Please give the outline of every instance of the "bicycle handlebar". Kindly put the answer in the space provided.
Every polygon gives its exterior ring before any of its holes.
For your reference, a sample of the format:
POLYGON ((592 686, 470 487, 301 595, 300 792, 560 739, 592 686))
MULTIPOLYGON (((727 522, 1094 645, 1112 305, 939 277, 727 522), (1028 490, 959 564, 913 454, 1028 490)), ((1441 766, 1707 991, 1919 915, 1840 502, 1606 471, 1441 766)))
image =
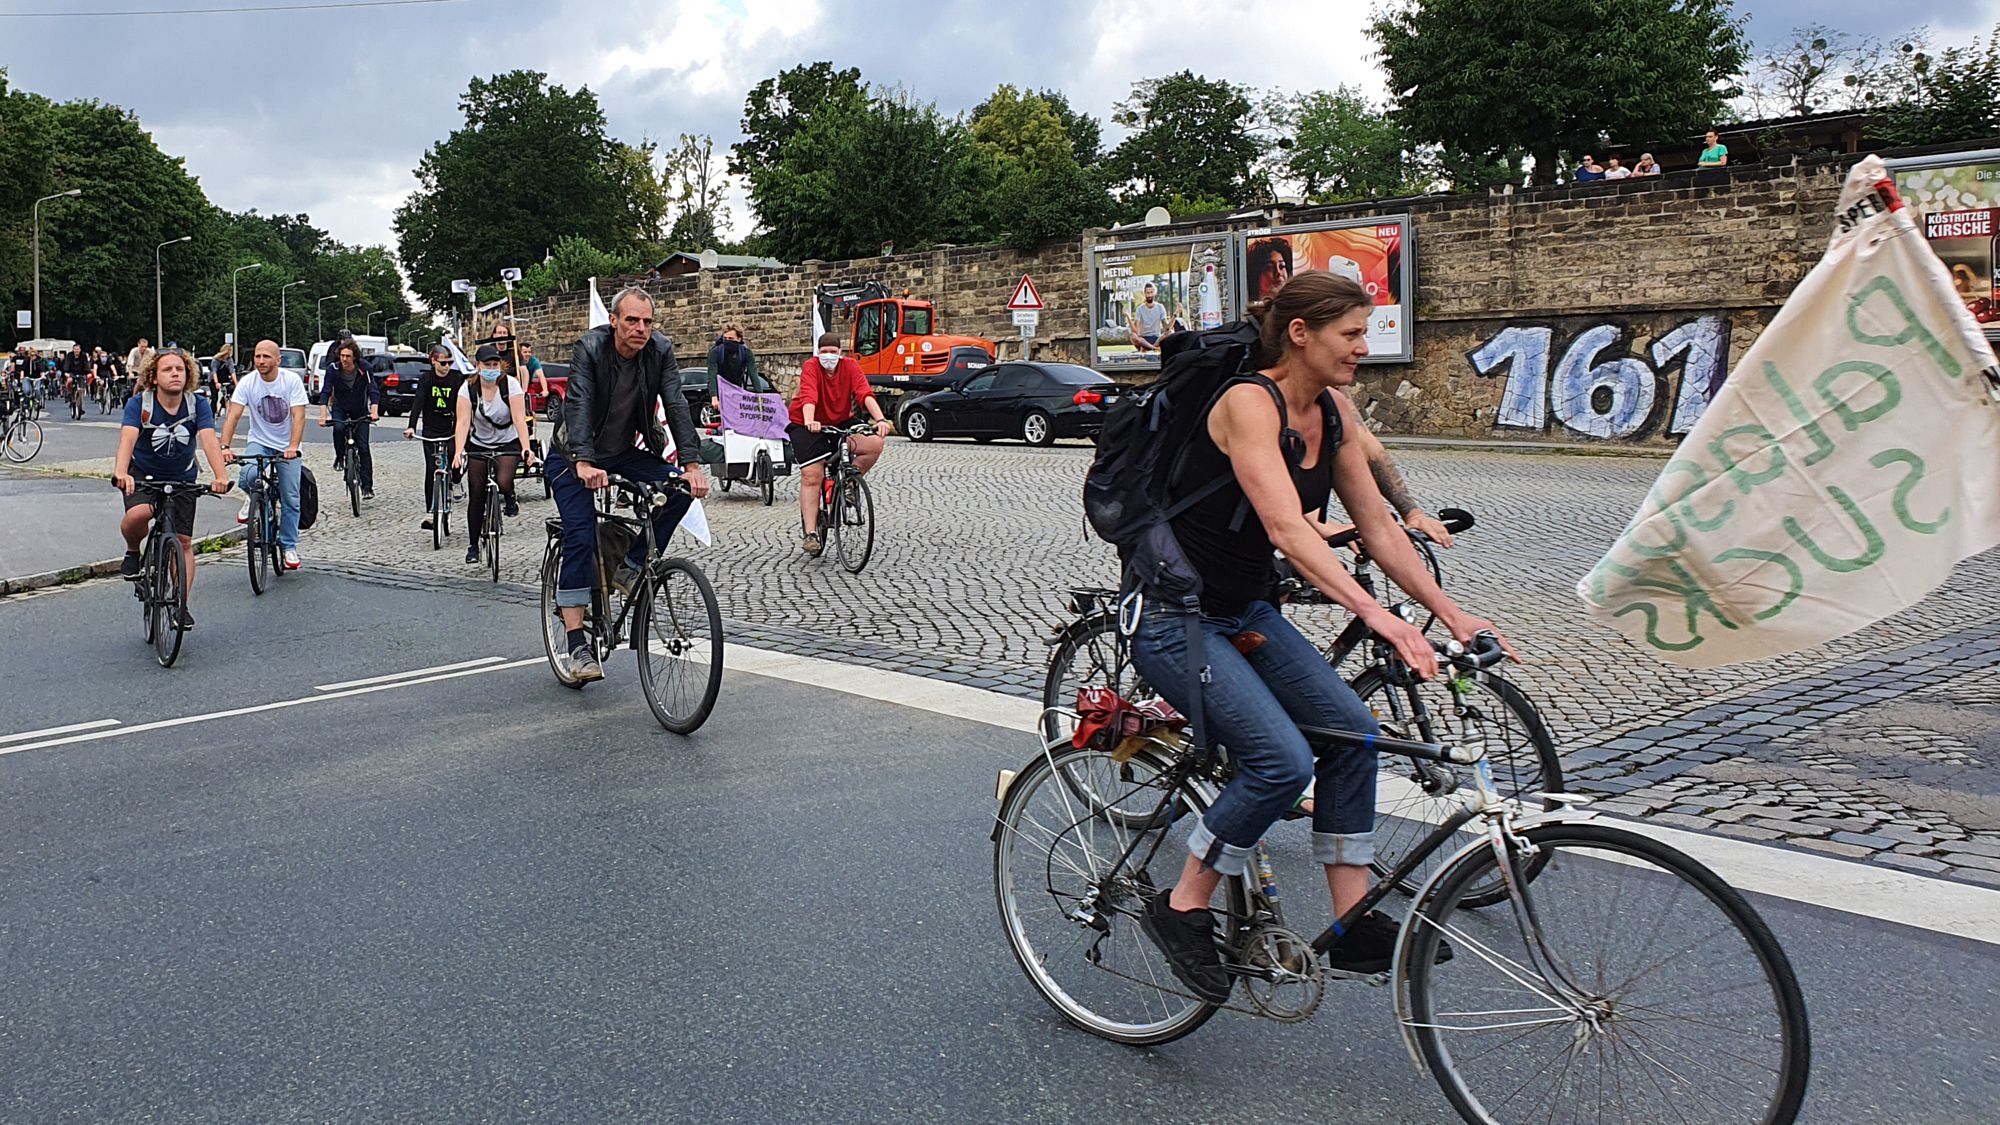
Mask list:
POLYGON ((655 508, 664 507, 671 499, 668 493, 689 494, 690 488, 678 470, 674 470, 671 478, 665 482, 654 482, 634 480, 607 472, 607 486, 618 490, 643 497, 648 506, 655 508))
MULTIPOLYGON (((209 485, 200 482, 174 481, 166 481, 147 478, 133 478, 133 491, 169 495, 182 491, 192 492, 198 495, 220 496, 224 493, 215 493, 209 485)), ((235 482, 224 478, 225 487, 224 494, 235 487, 235 482)))
POLYGON ((1495 634, 1482 632, 1474 636, 1469 646, 1455 640, 1433 641, 1433 647, 1453 665, 1475 670, 1490 668, 1507 658, 1495 634))

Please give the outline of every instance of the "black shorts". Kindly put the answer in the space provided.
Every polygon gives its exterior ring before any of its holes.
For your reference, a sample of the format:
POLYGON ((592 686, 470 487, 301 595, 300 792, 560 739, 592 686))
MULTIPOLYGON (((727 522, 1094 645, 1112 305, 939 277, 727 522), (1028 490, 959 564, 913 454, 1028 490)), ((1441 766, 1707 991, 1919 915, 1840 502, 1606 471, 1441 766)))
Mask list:
MULTIPOLYGON (((194 534, 196 509, 198 497, 195 491, 196 485, 190 484, 186 491, 177 491, 169 500, 172 506, 171 519, 176 534, 190 537, 194 534)), ((157 499, 157 494, 141 490, 137 490, 123 498, 125 511, 141 505, 150 506, 157 499)))
POLYGON ((788 433, 792 447, 794 463, 800 467, 830 458, 836 450, 834 435, 825 430, 815 433, 800 423, 789 423, 788 433))

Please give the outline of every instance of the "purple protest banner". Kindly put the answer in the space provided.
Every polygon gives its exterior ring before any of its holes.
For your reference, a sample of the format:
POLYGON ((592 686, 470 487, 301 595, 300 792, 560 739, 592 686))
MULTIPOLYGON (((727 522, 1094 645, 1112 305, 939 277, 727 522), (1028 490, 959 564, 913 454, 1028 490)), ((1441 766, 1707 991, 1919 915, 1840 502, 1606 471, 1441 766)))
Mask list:
POLYGON ((784 396, 775 393, 761 394, 752 393, 717 375, 718 396, 723 427, 730 432, 759 439, 782 440, 787 439, 788 409, 784 396))

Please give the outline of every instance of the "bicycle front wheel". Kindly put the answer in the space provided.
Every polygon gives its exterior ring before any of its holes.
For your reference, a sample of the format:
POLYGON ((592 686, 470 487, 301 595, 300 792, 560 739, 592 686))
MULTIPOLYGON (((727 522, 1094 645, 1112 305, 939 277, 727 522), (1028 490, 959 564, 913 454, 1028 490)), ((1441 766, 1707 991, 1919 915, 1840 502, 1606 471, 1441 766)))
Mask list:
POLYGON ((1647 836, 1603 825, 1551 823, 1522 833, 1549 862, 1511 910, 1466 911, 1467 892, 1492 880, 1499 866, 1490 847, 1465 854, 1412 913, 1405 1019, 1433 1076, 1464 1120, 1477 1122, 1547 1121, 1785 1123, 1795 1120, 1808 1082, 1810 1043, 1805 1005, 1790 963, 1762 919, 1740 894, 1696 860, 1647 836), (1438 942, 1450 942, 1457 956, 1444 964, 1434 964, 1438 942))
MULTIPOLYGON (((1351 683, 1389 735, 1450 745, 1482 745, 1498 795, 1551 809, 1556 803, 1537 795, 1564 791, 1560 761, 1548 730, 1531 702, 1511 683, 1492 673, 1450 679, 1450 667, 1414 688, 1425 709, 1421 722, 1414 713, 1407 688, 1387 683, 1380 666, 1370 666, 1351 683)), ((1373 871, 1384 879, 1409 858, 1435 829, 1466 806, 1476 787, 1471 766, 1423 761, 1382 753, 1378 761, 1373 871)), ((1452 854, 1481 835, 1480 823, 1474 822, 1428 855, 1395 884, 1400 893, 1413 895, 1452 854)), ((1467 906, 1489 905, 1506 897, 1496 873, 1483 884, 1468 890, 1467 906)), ((1525 869, 1531 879, 1540 868, 1539 858, 1525 869)))
POLYGON ((445 474, 440 473, 432 475, 433 496, 431 506, 433 549, 438 550, 442 548, 447 532, 447 520, 449 489, 449 479, 445 474))
POLYGON ((850 573, 858 574, 863 570, 872 554, 874 531, 872 499, 865 479, 855 473, 847 477, 835 504, 835 517, 838 525, 837 550, 841 565, 850 573))
POLYGON ((33 459, 41 450, 44 439, 42 427, 30 418, 22 418, 6 431, 4 443, 0 443, 0 452, 9 462, 24 463, 33 459))
POLYGON ((722 622, 718 602, 709 581, 698 567, 684 559, 672 558, 657 562, 642 581, 632 625, 632 645, 637 659, 642 690, 661 726, 677 734, 690 734, 706 721, 719 694, 724 660, 722 622))
POLYGON ((353 460, 357 455, 351 444, 348 451, 349 465, 347 471, 346 480, 352 511, 355 518, 360 518, 362 498, 358 470, 354 467, 353 460))
POLYGON ((266 588, 272 563, 267 541, 269 534, 269 511, 261 495, 253 495, 252 500, 246 541, 247 563, 253 594, 260 596, 266 588))
POLYGON ((563 686, 579 690, 584 686, 567 672, 567 630, 556 602, 562 554, 560 540, 551 535, 546 548, 541 576, 541 599, 545 653, 554 676, 563 686))
MULTIPOLYGON (((1109 1040, 1136 1045, 1159 1045, 1192 1033, 1218 1009, 1190 993, 1173 974, 1161 952, 1142 930, 1138 917, 1148 901, 1172 882, 1185 860, 1188 833, 1207 807, 1205 795, 1183 788, 1174 799, 1188 809, 1187 815, 1107 819, 1075 795, 1079 792, 1115 794, 1114 804, 1162 810, 1168 795, 1168 764, 1144 750, 1132 760, 1139 768, 1131 779, 1121 778, 1111 757, 1095 751, 1062 747, 1034 759, 1012 779, 1002 798, 994 842, 995 897, 1006 936, 1021 968, 1042 997, 1071 1024, 1109 1040)), ((1224 880, 1232 902, 1244 902, 1240 878, 1224 880)))
POLYGON ((162 667, 172 667, 182 646, 184 631, 182 616, 187 603, 186 578, 183 569, 183 560, 177 539, 171 537, 159 547, 158 568, 156 572, 153 605, 153 619, 150 630, 157 660, 162 667))
POLYGON ((486 519, 488 525, 487 540, 485 553, 491 581, 497 583, 500 577, 500 547, 502 535, 502 522, 499 512, 499 500, 497 494, 489 497, 489 509, 486 519))

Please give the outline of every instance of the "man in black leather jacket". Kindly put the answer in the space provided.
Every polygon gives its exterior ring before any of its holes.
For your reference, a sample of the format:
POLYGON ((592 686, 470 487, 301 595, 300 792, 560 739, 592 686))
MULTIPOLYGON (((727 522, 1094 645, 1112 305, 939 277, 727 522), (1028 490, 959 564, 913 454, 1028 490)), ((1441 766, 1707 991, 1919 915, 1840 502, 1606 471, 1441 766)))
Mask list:
MULTIPOLYGON (((563 526, 563 552, 556 599, 567 632, 568 666, 558 671, 568 683, 583 683, 602 678, 602 669, 584 628, 597 568, 596 518, 592 492, 607 486, 609 472, 631 480, 663 482, 683 472, 693 499, 707 495, 710 483, 697 457, 699 439, 688 410, 671 341, 655 329, 653 300, 644 290, 634 287, 619 292, 611 304, 612 325, 590 329, 576 345, 562 407, 544 470, 563 526), (666 437, 654 404, 662 406, 683 466, 670 465, 662 456, 666 437)), ((663 547, 690 505, 688 497, 678 496, 653 514, 656 543, 663 547)), ((613 581, 618 584, 645 565, 645 543, 636 541, 613 581)))

